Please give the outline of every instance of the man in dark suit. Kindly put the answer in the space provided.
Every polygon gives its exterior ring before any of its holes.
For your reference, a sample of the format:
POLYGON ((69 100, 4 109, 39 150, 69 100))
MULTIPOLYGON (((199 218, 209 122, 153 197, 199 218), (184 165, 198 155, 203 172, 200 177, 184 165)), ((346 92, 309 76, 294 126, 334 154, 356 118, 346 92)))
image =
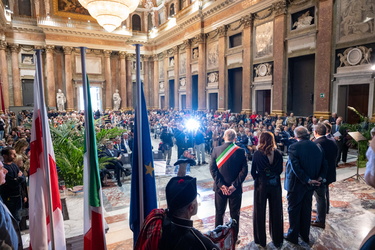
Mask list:
POLYGON ((118 150, 114 148, 114 144, 112 141, 108 141, 106 144, 106 148, 104 152, 100 155, 103 157, 113 157, 109 164, 105 165, 106 169, 114 169, 117 181, 118 186, 122 187, 121 178, 121 174, 123 171, 126 175, 130 175, 129 174, 122 166, 123 165, 121 161, 120 162, 121 156, 121 151, 118 150))
POLYGON ((315 187, 320 185, 322 180, 326 177, 327 165, 325 162, 323 152, 320 146, 309 140, 309 135, 308 131, 305 127, 299 126, 294 130, 295 138, 297 138, 297 142, 289 146, 289 157, 286 168, 284 188, 288 191, 287 195, 288 205, 289 222, 290 226, 288 232, 285 236, 285 239, 295 244, 298 244, 298 237, 301 236, 302 240, 309 244, 309 238, 311 218, 312 200, 313 191, 315 187))
POLYGON ((344 163, 346 163, 348 150, 348 146, 346 145, 347 141, 347 134, 346 127, 345 129, 343 125, 342 127, 342 118, 341 116, 337 118, 336 123, 336 124, 332 126, 332 134, 334 135, 334 139, 336 140, 338 148, 338 152, 336 162, 336 166, 340 162, 340 158, 344 163), (339 132, 339 134, 335 134, 338 132, 339 132))
POLYGON ((120 147, 121 153, 125 154, 125 157, 128 157, 130 165, 132 164, 132 154, 134 142, 133 138, 127 133, 123 133, 120 144, 120 147))
POLYGON ((210 171, 214 181, 213 189, 215 192, 215 226, 222 225, 225 211, 229 199, 229 203, 230 215, 232 219, 236 220, 237 224, 235 228, 235 238, 237 242, 239 227, 239 219, 242 197, 242 185, 248 173, 248 167, 244 149, 239 147, 234 144, 236 137, 236 132, 232 129, 225 130, 224 137, 225 143, 222 145, 214 148, 211 155, 210 171))
POLYGON ((320 186, 314 191, 314 195, 316 199, 317 203, 317 219, 310 224, 314 226, 320 227, 324 229, 325 225, 326 214, 328 213, 329 203, 329 184, 330 184, 336 181, 336 161, 338 149, 336 143, 326 137, 326 126, 322 123, 320 123, 315 126, 314 135, 315 139, 314 143, 319 144, 322 148, 324 153, 324 157, 327 162, 328 167, 326 177, 322 182, 320 186))

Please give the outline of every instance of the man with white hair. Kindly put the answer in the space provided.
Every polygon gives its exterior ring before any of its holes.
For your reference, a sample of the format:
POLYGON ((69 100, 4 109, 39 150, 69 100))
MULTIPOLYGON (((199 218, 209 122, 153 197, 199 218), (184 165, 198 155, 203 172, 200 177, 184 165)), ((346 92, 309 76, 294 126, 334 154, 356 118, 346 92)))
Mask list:
POLYGON ((223 224, 223 220, 227 204, 229 200, 230 215, 232 219, 236 220, 237 224, 235 227, 235 239, 237 243, 239 228, 239 219, 242 197, 242 185, 248 173, 248 167, 244 149, 241 148, 235 145, 235 141, 237 136, 235 130, 229 129, 224 132, 224 139, 225 143, 222 145, 214 148, 211 155, 210 170, 212 176, 214 180, 214 185, 213 189, 215 192, 215 227, 223 224))

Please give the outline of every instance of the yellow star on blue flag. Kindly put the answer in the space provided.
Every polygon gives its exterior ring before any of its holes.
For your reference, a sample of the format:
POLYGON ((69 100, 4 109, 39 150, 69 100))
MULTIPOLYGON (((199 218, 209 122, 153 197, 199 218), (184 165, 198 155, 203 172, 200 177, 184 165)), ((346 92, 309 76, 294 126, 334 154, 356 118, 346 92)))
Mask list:
POLYGON ((146 171, 145 175, 150 174, 151 177, 153 177, 153 175, 154 167, 153 167, 151 162, 147 165, 145 164, 144 166, 146 167, 146 171))

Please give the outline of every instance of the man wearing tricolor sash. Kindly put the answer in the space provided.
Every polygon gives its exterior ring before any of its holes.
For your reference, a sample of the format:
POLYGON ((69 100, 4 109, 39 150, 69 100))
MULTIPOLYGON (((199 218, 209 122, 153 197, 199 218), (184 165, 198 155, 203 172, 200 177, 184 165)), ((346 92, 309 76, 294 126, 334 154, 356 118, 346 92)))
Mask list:
POLYGON ((242 185, 248 173, 248 167, 245 155, 245 150, 234 144, 236 137, 237 139, 236 132, 232 129, 227 129, 224 134, 224 139, 225 143, 222 145, 214 148, 211 155, 210 171, 214 181, 213 189, 215 192, 215 227, 222 224, 228 200, 231 218, 237 221, 237 225, 235 229, 235 237, 237 242, 239 226, 239 219, 242 196, 242 185))

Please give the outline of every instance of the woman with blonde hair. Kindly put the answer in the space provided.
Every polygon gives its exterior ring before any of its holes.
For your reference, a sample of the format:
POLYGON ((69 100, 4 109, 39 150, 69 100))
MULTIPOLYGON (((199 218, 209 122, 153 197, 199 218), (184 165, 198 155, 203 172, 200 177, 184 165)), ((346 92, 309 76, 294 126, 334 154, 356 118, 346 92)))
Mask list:
POLYGON ((278 151, 273 134, 267 131, 261 133, 259 139, 258 150, 254 153, 251 170, 251 174, 254 180, 254 209, 253 220, 254 240, 256 244, 266 247, 266 231, 265 227, 266 221, 266 213, 267 199, 269 203, 269 218, 270 232, 273 243, 277 248, 281 247, 283 243, 283 222, 282 199, 282 193, 280 175, 283 170, 283 160, 281 152, 278 151))

